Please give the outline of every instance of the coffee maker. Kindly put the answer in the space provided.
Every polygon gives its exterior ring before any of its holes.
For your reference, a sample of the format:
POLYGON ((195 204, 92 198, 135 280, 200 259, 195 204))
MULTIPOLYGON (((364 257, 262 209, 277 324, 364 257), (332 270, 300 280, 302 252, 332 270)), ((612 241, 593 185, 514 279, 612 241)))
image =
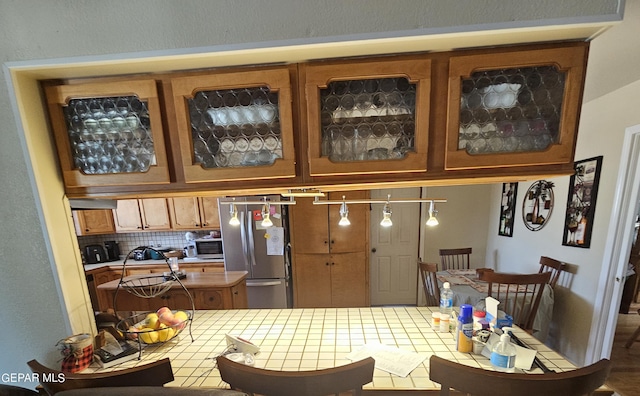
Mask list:
POLYGON ((195 238, 196 240, 195 234, 191 232, 187 232, 185 235, 186 243, 184 250, 185 259, 192 259, 197 258, 197 248, 195 238))
POLYGON ((107 259, 107 261, 115 261, 119 260, 120 252, 119 246, 118 242, 114 241, 105 241, 104 243, 107 259))

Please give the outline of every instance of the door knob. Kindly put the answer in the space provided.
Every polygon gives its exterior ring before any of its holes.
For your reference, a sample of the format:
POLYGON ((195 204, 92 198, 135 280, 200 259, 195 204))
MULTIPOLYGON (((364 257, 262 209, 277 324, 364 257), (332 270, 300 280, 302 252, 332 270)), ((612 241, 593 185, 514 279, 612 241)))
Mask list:
POLYGON ((371 251, 372 253, 376 253, 377 249, 376 248, 372 248, 371 251))

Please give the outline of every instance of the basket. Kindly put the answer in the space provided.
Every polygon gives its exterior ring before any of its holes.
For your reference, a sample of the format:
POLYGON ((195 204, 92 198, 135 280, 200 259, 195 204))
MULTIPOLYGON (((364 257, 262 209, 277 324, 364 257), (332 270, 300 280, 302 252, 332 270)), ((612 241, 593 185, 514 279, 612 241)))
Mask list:
MULTIPOLYGON (((169 325, 163 328, 153 329, 148 329, 143 327, 145 323, 147 315, 154 312, 141 313, 134 315, 119 322, 117 326, 120 331, 129 339, 136 340, 143 344, 157 344, 166 342, 174 338, 182 332, 192 318, 192 313, 188 311, 182 311, 187 315, 187 319, 178 323, 169 325), (135 323, 131 326, 129 325, 135 323)), ((172 310, 174 316, 179 310, 172 310)))
POLYGON ((93 339, 90 334, 83 333, 85 334, 78 334, 59 341, 57 344, 61 352, 64 357, 62 361, 61 368, 61 372, 75 373, 83 370, 87 368, 93 360, 93 339))
POLYGON ((162 275, 155 275, 136 278, 121 281, 119 285, 128 292, 142 298, 152 298, 162 294, 169 290, 172 286, 175 280, 172 278, 167 279, 162 275))

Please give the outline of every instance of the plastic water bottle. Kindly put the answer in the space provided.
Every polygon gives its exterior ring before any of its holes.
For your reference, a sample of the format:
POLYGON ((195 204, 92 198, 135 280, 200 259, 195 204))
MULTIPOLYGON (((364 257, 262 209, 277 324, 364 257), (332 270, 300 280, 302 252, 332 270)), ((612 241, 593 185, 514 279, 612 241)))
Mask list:
POLYGON ((444 282, 440 297, 440 314, 446 314, 451 315, 453 304, 453 292, 450 288, 450 282, 444 282))
POLYGON ((496 371, 512 373, 515 371, 515 367, 516 351, 515 347, 511 344, 509 334, 504 333, 500 336, 500 340, 493 348, 490 357, 490 363, 496 371))

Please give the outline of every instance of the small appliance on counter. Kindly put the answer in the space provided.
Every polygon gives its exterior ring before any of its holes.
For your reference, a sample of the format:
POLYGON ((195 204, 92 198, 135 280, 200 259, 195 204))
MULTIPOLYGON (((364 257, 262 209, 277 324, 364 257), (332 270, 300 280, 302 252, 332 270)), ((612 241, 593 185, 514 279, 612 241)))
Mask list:
POLYGON ((119 260, 120 251, 118 243, 115 241, 105 241, 104 245, 100 244, 93 244, 85 246, 83 253, 87 264, 94 264, 115 261, 119 260))
POLYGON ((87 264, 95 264, 109 261, 107 254, 106 256, 104 245, 94 244, 85 246, 84 250, 84 254, 87 264))
POLYGON ((120 256, 120 250, 118 242, 114 241, 105 241, 104 244, 105 248, 105 252, 109 261, 114 261, 119 260, 120 256))

